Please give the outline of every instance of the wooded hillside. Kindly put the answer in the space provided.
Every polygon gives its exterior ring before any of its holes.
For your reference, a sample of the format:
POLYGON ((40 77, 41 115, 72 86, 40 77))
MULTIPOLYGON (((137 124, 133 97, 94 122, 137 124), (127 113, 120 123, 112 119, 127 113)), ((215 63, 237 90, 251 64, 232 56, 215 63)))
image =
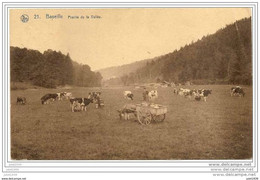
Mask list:
POLYGON ((190 81, 196 84, 245 84, 249 85, 252 84, 252 57, 251 24, 251 18, 247 18, 238 21, 219 30, 215 34, 206 36, 196 42, 192 42, 192 43, 180 48, 180 50, 169 53, 158 58, 147 62, 146 65, 131 73, 120 77, 121 83, 126 85, 136 83, 156 82, 165 80, 170 82, 179 83, 183 83, 187 81, 190 81))
POLYGON ((11 82, 29 82, 35 85, 50 88, 54 88, 58 86, 68 85, 85 86, 101 86, 101 81, 102 77, 100 73, 91 71, 90 67, 87 65, 82 65, 72 61, 69 54, 65 55, 60 52, 58 52, 51 50, 46 50, 43 54, 36 50, 26 49, 27 48, 10 47, 10 58, 11 78, 11 82))

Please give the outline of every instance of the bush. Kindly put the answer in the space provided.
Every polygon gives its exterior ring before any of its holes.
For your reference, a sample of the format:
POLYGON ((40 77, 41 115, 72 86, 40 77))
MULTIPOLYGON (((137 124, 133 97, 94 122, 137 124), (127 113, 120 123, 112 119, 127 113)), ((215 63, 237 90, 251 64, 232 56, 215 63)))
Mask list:
POLYGON ((37 88, 33 86, 29 83, 21 82, 11 82, 10 87, 11 90, 23 90, 33 88, 37 88))

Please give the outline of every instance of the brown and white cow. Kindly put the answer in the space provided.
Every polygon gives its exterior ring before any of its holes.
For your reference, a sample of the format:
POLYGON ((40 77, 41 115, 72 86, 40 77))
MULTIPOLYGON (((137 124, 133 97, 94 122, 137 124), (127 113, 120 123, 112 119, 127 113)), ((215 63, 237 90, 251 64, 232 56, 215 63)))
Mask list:
POLYGON ((244 97, 245 95, 245 93, 243 89, 241 88, 243 87, 237 86, 236 87, 232 87, 230 91, 231 96, 235 96, 244 97))
POLYGON ((16 104, 20 104, 25 105, 26 103, 26 98, 24 97, 17 97, 17 101, 16 104))
POLYGON ((212 90, 208 89, 201 89, 203 90, 199 90, 197 91, 202 98, 203 98, 205 102, 207 101, 207 97, 210 96, 208 95, 212 93, 212 90))
POLYGON ((124 98, 129 100, 133 100, 134 94, 130 91, 124 91, 124 98))
POLYGON ((149 101, 154 100, 158 98, 158 91, 156 90, 150 90, 152 91, 148 92, 148 99, 149 101))
POLYGON ((51 93, 44 95, 41 99, 41 103, 44 104, 48 104, 48 102, 53 101, 57 99, 58 99, 58 94, 57 93, 53 94, 49 94, 51 93))
POLYGON ((79 107, 78 106, 78 102, 79 103, 81 107, 81 111, 85 110, 84 111, 88 110, 87 109, 87 106, 91 103, 93 103, 93 99, 92 97, 90 98, 72 98, 70 99, 71 107, 72 112, 74 112, 75 108, 79 107))

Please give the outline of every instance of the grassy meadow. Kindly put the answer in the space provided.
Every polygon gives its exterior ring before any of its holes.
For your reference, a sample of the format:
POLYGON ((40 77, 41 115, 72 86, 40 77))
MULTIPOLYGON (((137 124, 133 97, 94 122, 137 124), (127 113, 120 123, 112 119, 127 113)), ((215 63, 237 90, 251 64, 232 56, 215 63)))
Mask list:
POLYGON ((127 103, 131 103, 136 104, 142 102, 142 89, 135 89, 131 87, 105 88, 101 89, 95 88, 74 88, 69 90, 57 89, 37 89, 19 90, 11 91, 11 159, 55 160, 166 160, 219 159, 248 159, 252 158, 252 115, 253 111, 252 100, 252 87, 243 87, 246 93, 245 97, 230 97, 230 85, 205 85, 203 86, 189 86, 190 89, 199 88, 212 89, 212 94, 208 97, 207 102, 191 100, 177 95, 173 93, 173 88, 157 88, 159 96, 155 103, 161 104, 167 106, 168 110, 165 121, 161 123, 152 123, 149 125, 140 125, 134 116, 129 120, 120 119, 116 110, 121 108, 127 103), (74 97, 87 97, 88 93, 94 91, 102 91, 101 97, 105 102, 105 107, 102 109, 96 109, 94 103, 87 107, 87 111, 77 112, 71 112, 69 100, 56 101, 51 104, 43 105, 41 103, 40 98, 47 93, 54 93, 63 91, 72 92, 74 97), (124 99, 123 94, 124 90, 132 90, 135 100, 131 101, 124 99), (27 98, 27 105, 16 105, 16 97, 23 96, 27 98))

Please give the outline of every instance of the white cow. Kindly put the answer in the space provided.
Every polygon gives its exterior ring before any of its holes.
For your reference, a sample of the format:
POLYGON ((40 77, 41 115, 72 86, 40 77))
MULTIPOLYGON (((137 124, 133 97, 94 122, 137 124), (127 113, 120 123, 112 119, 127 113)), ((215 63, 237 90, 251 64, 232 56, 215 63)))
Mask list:
POLYGON ((124 98, 129 100, 133 100, 134 95, 133 94, 131 91, 124 91, 124 98))
POLYGON ((189 89, 180 88, 178 92, 178 95, 185 96, 190 93, 191 90, 189 89))
POLYGON ((73 101, 73 103, 71 105, 72 112, 79 111, 83 110, 82 109, 82 108, 81 104, 77 101, 73 101))
POLYGON ((158 98, 158 94, 157 90, 153 90, 149 92, 148 95, 149 100, 153 100, 157 98, 158 98))
POLYGON ((65 99, 71 99, 72 97, 72 93, 70 92, 63 92, 65 93, 64 96, 65 97, 67 98, 65 99))
POLYGON ((60 92, 55 94, 59 95, 57 96, 57 100, 59 100, 59 101, 63 99, 63 97, 65 97, 66 92, 60 92))
POLYGON ((179 88, 179 90, 177 92, 178 95, 183 96, 184 94, 183 90, 185 90, 183 88, 179 88))

